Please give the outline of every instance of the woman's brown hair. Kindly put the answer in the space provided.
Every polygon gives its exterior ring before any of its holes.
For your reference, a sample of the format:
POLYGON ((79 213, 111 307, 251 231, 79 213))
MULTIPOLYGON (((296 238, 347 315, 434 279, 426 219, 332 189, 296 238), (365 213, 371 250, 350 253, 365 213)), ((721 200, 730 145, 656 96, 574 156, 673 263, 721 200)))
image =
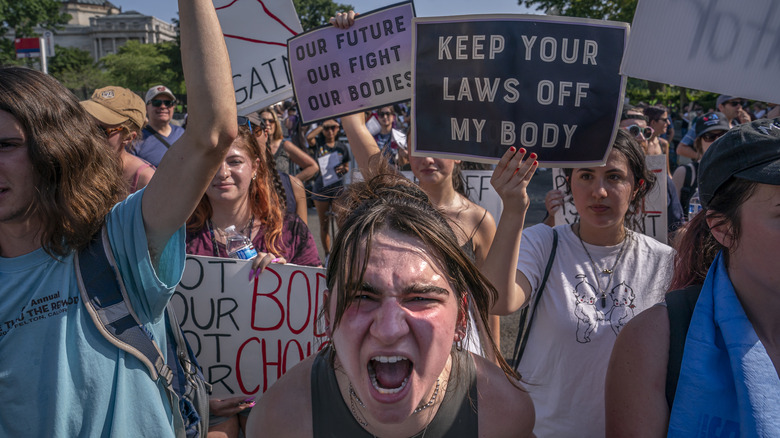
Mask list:
POLYGON ((50 76, 23 67, 0 67, 0 110, 10 113, 20 124, 25 133, 28 156, 35 172, 35 194, 30 206, 30 213, 41 219, 40 245, 50 255, 66 255, 69 251, 83 249, 99 230, 111 208, 127 195, 127 186, 123 179, 120 158, 107 148, 105 137, 95 120, 83 109, 75 96, 50 76))
MULTIPOLYGON (((278 255, 282 253, 284 245, 280 238, 282 232, 285 207, 279 196, 275 187, 278 183, 278 175, 272 164, 268 162, 268 154, 263 152, 248 126, 242 124, 238 131, 238 136, 232 145, 246 152, 251 162, 258 161, 258 168, 248 190, 249 203, 253 217, 263 225, 265 231, 264 240, 267 250, 278 255)), ((204 228, 207 222, 211 218, 213 210, 207 195, 205 193, 187 223, 187 231, 196 231, 204 228)))
MULTIPOLYGON (((370 256, 374 236, 385 230, 392 230, 421 240, 426 249, 443 268, 459 302, 467 293, 475 311, 475 317, 480 318, 484 327, 488 327, 488 311, 497 298, 497 291, 459 247, 456 238, 445 217, 433 207, 424 191, 389 167, 386 161, 382 160, 377 174, 367 181, 351 184, 337 201, 335 205, 339 230, 335 238, 327 269, 328 300, 336 299, 336 313, 330 323, 333 331, 338 326, 347 308, 354 300, 360 289, 370 256)), ((489 331, 485 331, 490 349, 507 377, 513 382, 520 377, 504 360, 489 331)), ((329 302, 325 302, 320 317, 329 309, 329 302)), ((468 309, 460 308, 461 317, 468 309)))

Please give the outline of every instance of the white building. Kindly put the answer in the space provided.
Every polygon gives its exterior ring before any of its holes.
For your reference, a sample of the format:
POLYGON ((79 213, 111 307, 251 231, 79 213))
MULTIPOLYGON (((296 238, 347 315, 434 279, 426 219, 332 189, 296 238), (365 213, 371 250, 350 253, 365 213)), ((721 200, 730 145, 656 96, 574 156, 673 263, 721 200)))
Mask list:
POLYGON ((95 60, 116 52, 123 45, 130 40, 136 40, 144 44, 161 42, 174 40, 176 35, 174 25, 152 16, 144 15, 135 11, 128 11, 124 12, 108 1, 102 0, 60 0, 63 4, 61 11, 72 15, 71 19, 64 29, 55 31, 54 44, 65 47, 74 47, 91 52, 95 60))

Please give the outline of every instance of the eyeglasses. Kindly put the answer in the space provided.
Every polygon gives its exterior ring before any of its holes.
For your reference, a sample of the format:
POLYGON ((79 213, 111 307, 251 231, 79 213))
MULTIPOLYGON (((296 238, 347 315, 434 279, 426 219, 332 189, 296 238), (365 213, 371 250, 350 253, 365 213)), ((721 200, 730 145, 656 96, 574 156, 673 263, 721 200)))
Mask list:
POLYGON ((393 113, 388 111, 381 111, 377 113, 378 117, 389 117, 393 115, 393 113))
MULTIPOLYGON (((249 118, 244 116, 237 116, 237 122, 238 126, 248 126, 251 134, 253 131, 252 124, 249 118)), ((265 129, 265 126, 260 125, 260 129, 263 130, 265 129)))
POLYGON ((158 107, 162 106, 168 108, 172 107, 175 105, 175 101, 169 100, 154 99, 150 101, 150 102, 153 107, 158 107))
POLYGON ((338 125, 331 125, 329 126, 323 126, 323 130, 327 130, 338 131, 339 127, 338 125))
POLYGON ((107 138, 111 137, 114 133, 122 131, 126 127, 122 126, 116 126, 118 127, 108 128, 102 128, 107 138))
POLYGON ((713 142, 725 134, 726 131, 720 131, 716 132, 708 132, 701 135, 702 140, 708 142, 713 142))
POLYGON ((642 127, 638 125, 631 125, 626 128, 630 134, 636 138, 640 138, 646 140, 652 137, 654 130, 650 127, 642 127))

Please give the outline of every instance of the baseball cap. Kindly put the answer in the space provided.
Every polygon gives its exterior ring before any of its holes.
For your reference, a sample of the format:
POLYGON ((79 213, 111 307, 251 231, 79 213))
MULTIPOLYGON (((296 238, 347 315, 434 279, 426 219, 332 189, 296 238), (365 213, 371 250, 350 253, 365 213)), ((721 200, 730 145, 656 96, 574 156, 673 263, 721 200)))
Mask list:
POLYGON ((150 88, 147 92, 145 96, 145 103, 149 103, 154 98, 161 94, 165 94, 170 95, 171 99, 176 100, 175 96, 170 89, 163 85, 158 85, 150 88))
POLYGON ((110 125, 117 125, 129 120, 135 123, 139 128, 144 126, 146 114, 146 109, 144 103, 139 96, 130 90, 122 87, 110 86, 95 90, 90 99, 80 102, 83 108, 101 122, 110 125))
POLYGON ((709 112, 696 118, 694 125, 694 130, 697 138, 705 133, 716 130, 722 130, 727 131, 730 129, 730 125, 726 116, 720 112, 709 112))
POLYGON ((780 118, 772 119, 763 119, 740 125, 730 130, 711 145, 700 161, 698 179, 699 195, 702 206, 707 207, 719 188, 733 176, 759 183, 774 185, 780 185, 780 118))
POLYGON ((728 101, 736 99, 740 99, 738 97, 727 95, 719 95, 717 98, 716 102, 716 106, 719 106, 728 101))

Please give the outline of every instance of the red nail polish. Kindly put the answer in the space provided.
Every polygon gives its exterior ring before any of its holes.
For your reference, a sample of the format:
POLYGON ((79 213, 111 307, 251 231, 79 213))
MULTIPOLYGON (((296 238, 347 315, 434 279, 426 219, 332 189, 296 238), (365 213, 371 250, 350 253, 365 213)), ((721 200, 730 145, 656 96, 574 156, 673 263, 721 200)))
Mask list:
POLYGON ((534 153, 533 152, 530 156, 531 159, 536 159, 537 157, 538 156, 534 153))
POLYGON ((522 148, 518 151, 522 154, 525 154, 526 152, 527 151, 523 148, 522 148))
POLYGON ((515 152, 515 146, 514 148, 513 146, 509 148, 510 152, 515 152))

